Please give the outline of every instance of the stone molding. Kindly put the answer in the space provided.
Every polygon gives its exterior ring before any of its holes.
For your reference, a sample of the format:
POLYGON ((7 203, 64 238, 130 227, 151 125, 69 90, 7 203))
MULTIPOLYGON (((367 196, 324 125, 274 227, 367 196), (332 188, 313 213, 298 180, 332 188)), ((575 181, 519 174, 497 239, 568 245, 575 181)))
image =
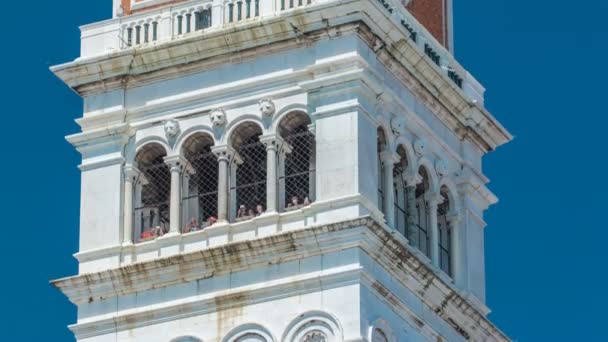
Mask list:
MULTIPOLYGON (((347 248, 361 248, 404 286, 417 295, 423 304, 438 315, 464 337, 476 340, 486 340, 491 337, 498 341, 510 341, 492 323, 451 284, 447 283, 408 246, 404 245, 380 224, 370 217, 356 219, 298 230, 249 241, 238 242, 201 251, 178 255, 92 274, 87 274, 58 280, 51 282, 76 304, 84 304, 100 298, 107 298, 216 276, 229 272, 236 272, 266 265, 272 260, 285 262, 307 256, 323 254, 333 250, 343 250, 347 248)), ((128 317, 111 319, 107 324, 113 328, 118 320, 130 321, 128 317)), ((373 287, 384 296, 388 295, 385 288, 380 284, 373 287)), ((353 270, 357 274, 361 274, 362 270, 353 270)), ((164 310, 177 310, 177 308, 168 308, 164 310)), ((72 328, 78 330, 79 324, 72 328)), ((90 324, 99 325, 98 321, 90 324)))

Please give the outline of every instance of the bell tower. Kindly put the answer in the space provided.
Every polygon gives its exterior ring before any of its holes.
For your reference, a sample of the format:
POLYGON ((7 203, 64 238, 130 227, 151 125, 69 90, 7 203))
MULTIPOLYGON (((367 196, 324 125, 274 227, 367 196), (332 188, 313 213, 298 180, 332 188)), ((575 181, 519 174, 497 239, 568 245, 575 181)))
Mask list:
POLYGON ((79 273, 53 282, 78 308, 77 322, 69 326, 77 341, 216 342, 464 341, 510 341, 487 317, 484 248, 484 211, 497 201, 483 172, 483 157, 511 140, 511 135, 485 107, 484 88, 452 55, 452 0, 113 0, 114 18, 81 27, 81 54, 76 60, 50 68, 52 72, 82 97, 84 104, 79 131, 66 138, 81 154, 81 185, 79 273))

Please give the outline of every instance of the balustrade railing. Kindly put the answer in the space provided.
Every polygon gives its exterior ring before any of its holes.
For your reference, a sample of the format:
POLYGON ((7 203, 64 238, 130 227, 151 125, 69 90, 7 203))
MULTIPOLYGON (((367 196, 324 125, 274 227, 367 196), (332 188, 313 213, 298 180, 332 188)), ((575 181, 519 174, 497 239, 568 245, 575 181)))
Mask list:
MULTIPOLYGON (((223 2, 208 0, 204 1, 190 1, 167 7, 84 26, 82 28, 82 56, 92 56, 118 50, 150 45, 158 42, 176 39, 211 28, 219 28, 224 26, 256 19, 314 4, 331 2, 333 0, 227 0, 223 2)), ((407 10, 398 0, 369 0, 378 5, 379 9, 404 29, 404 35, 450 80, 473 100, 482 103, 485 90, 454 58, 407 10)))

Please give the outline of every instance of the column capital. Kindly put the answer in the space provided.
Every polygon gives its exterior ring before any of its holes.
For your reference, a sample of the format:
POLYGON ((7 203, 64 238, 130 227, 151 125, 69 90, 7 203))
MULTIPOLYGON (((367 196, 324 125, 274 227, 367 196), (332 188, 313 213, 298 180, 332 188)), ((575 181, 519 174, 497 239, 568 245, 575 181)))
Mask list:
POLYGON ((125 176, 125 180, 131 182, 135 182, 142 173, 135 165, 131 164, 128 164, 123 167, 123 171, 125 176))
POLYGON ((429 207, 434 206, 436 206, 444 202, 444 197, 442 196, 438 193, 433 192, 429 192, 425 194, 424 195, 424 199, 429 207))
POLYGON ((398 163, 401 159, 398 153, 391 151, 385 151, 387 150, 380 152, 380 159, 384 164, 388 163, 389 165, 393 164, 398 163))
POLYGON ((164 158, 164 162, 171 168, 171 172, 181 172, 184 167, 186 166, 187 162, 186 158, 185 160, 181 155, 174 155, 172 156, 168 156, 164 158))
POLYGON ((403 179, 406 183, 406 187, 415 187, 419 184, 423 182, 423 177, 418 173, 407 172, 403 173, 403 179))
POLYGON ((238 153, 235 149, 228 145, 220 145, 211 147, 211 151, 215 154, 219 161, 225 161, 228 163, 234 161, 238 164, 242 164, 242 160, 238 153))
MULTIPOLYGON (((266 145, 267 150, 271 150, 273 149, 277 151, 280 151, 284 145, 288 145, 282 138, 279 134, 274 133, 260 136, 260 142, 261 142, 266 145)), ((288 150, 291 151, 291 149, 288 150)))
POLYGON ((453 225, 463 221, 463 214, 458 212, 450 211, 447 215, 447 220, 453 225))

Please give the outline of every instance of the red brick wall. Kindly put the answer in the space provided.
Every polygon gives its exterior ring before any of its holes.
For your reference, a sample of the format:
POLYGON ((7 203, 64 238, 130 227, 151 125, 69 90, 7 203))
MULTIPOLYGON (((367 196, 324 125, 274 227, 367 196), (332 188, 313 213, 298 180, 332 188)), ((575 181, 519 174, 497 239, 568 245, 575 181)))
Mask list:
POLYGON ((421 24, 425 26, 428 31, 441 43, 446 47, 449 48, 448 44, 447 23, 447 0, 411 0, 407 7, 407 8, 421 24))
MULTIPOLYGON (((131 0, 121 0, 125 16, 133 13, 134 11, 131 10, 131 0)), ((146 10, 160 7, 164 6, 168 4, 181 2, 187 0, 168 0, 158 5, 147 7, 139 10, 137 11, 142 11, 146 10)), ((135 0, 135 2, 140 2, 145 0, 135 0)))

